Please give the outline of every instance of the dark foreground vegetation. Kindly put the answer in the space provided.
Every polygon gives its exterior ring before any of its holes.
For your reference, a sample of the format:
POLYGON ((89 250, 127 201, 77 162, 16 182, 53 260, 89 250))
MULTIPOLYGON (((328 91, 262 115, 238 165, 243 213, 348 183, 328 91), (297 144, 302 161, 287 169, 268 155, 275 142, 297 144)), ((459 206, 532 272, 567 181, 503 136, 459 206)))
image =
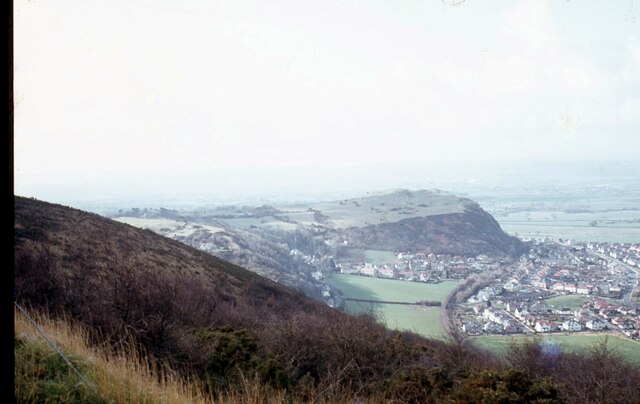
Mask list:
MULTIPOLYGON (((410 333, 387 330, 370 316, 354 317, 329 308, 245 270, 165 238, 80 211, 16 197, 15 258, 15 294, 19 303, 55 317, 67 316, 88 330, 90 344, 109 350, 129 346, 148 353, 144 360, 167 364, 182 377, 196 379, 210 398, 236 397, 240 401, 252 401, 244 396, 248 379, 264 396, 260 400, 276 397, 289 402, 362 402, 557 403, 640 403, 640 369, 618 358, 604 339, 589 355, 544 351, 536 341, 514 347, 506 360, 500 360, 455 336, 447 342, 426 339, 410 333)), ((48 371, 19 373, 34 379, 59 378, 61 363, 48 358, 16 336, 16 374, 26 359, 49 361, 48 371)), ((43 401, 73 401, 77 396, 51 389, 43 401)), ((29 400, 16 385, 19 401, 29 400)))

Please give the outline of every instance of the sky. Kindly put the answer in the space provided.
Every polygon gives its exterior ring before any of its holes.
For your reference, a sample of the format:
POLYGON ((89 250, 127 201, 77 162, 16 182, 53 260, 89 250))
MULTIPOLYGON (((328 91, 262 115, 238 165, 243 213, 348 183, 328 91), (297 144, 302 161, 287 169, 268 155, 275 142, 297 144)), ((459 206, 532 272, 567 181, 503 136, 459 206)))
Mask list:
POLYGON ((160 198, 200 197, 265 192, 316 192, 359 184, 400 185, 417 174, 415 168, 448 167, 554 161, 640 161, 640 1, 503 1, 457 0, 187 1, 15 0, 14 5, 14 128, 15 193, 57 202, 131 197, 160 198))

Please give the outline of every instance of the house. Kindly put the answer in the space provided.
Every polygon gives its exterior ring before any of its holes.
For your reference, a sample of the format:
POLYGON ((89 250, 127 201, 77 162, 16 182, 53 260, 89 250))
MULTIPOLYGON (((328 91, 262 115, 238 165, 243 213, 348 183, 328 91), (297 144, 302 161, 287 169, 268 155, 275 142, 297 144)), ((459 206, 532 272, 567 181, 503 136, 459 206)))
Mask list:
POLYGON ((511 301, 506 303, 506 308, 508 312, 514 313, 519 312, 526 311, 527 307, 528 307, 527 303, 516 301, 511 301))
POLYGON ((555 310, 555 313, 568 315, 572 315, 573 314, 573 310, 571 308, 567 307, 562 307, 555 310))
POLYGON ((600 295, 608 295, 610 292, 610 288, 611 286, 607 283, 601 283, 596 286, 596 293, 600 295))
POLYGON ((617 285, 612 285, 610 288, 610 293, 620 293, 622 291, 622 287, 620 285, 616 284, 617 285))
POLYGON ((503 331, 503 326, 499 324, 492 322, 486 322, 483 326, 483 330, 488 333, 497 334, 502 333, 503 331))
POLYGON ((529 312, 526 307, 524 307, 520 309, 516 308, 514 314, 514 316, 522 321, 524 321, 529 313, 529 312))
POLYGON ((478 315, 483 313, 487 306, 485 303, 481 303, 481 304, 474 305, 473 308, 474 313, 478 315))
POLYGON ((616 317, 619 316, 620 312, 614 309, 601 309, 599 313, 601 316, 607 319, 611 319, 616 317))
POLYGON ((632 316, 636 316, 636 315, 640 314, 640 310, 637 309, 639 308, 633 307, 623 307, 618 310, 621 312, 621 313, 632 316))
POLYGON ((581 284, 577 286, 577 290, 575 291, 579 294, 581 294, 588 295, 590 292, 590 287, 586 285, 582 284, 581 284))
POLYGON ((524 320, 525 324, 529 326, 534 326, 537 320, 537 319, 534 315, 530 314, 526 314, 524 320))
POLYGON ((519 288, 519 283, 517 280, 513 279, 511 279, 511 280, 504 284, 503 288, 508 291, 510 292, 514 292, 518 290, 519 288))
POLYGON ((606 301, 601 299, 597 299, 594 303, 593 306, 596 310, 600 310, 609 306, 609 303, 606 301))
POLYGON ((375 269, 373 265, 366 263, 363 268, 362 266, 360 269, 360 275, 373 277, 374 275, 375 277, 375 269))
POLYGON ((529 307, 529 311, 530 313, 539 314, 545 314, 550 312, 551 308, 546 303, 542 302, 536 302, 529 307))
POLYGON ((393 279, 394 277, 394 273, 392 269, 388 268, 383 268, 378 270, 378 276, 384 278, 393 279))
POLYGON ((568 320, 562 323, 562 328, 563 330, 573 332, 582 330, 582 325, 578 322, 574 320, 568 320))
POLYGON ((507 323, 503 325, 503 332, 506 333, 520 333, 522 330, 522 328, 517 322, 513 321, 508 321, 507 323))
POLYGON ((592 319, 587 321, 585 325, 587 329, 596 330, 602 330, 606 328, 606 327, 605 323, 598 319, 592 319))
POLYGON ((538 332, 546 333, 551 331, 553 327, 553 325, 549 322, 544 320, 540 320, 536 322, 534 329, 538 332))
POLYGON ((630 319, 623 317, 616 317, 611 320, 612 324, 614 324, 618 326, 618 328, 623 329, 633 329, 635 326, 635 322, 630 319))
POLYGON ((464 323, 462 326, 462 331, 468 334, 473 335, 481 334, 482 328, 479 324, 475 323, 464 323))

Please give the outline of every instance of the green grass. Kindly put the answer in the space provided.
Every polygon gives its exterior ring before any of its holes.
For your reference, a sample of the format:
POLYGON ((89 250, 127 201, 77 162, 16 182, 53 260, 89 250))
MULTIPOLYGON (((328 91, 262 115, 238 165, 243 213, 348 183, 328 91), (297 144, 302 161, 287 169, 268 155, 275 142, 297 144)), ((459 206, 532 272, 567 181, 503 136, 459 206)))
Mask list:
POLYGON ((581 308, 586 300, 585 296, 579 295, 567 295, 565 296, 559 296, 550 298, 545 300, 547 304, 553 305, 557 308, 566 308, 577 309, 581 308))
POLYGON ((441 309, 437 307, 419 307, 407 305, 387 304, 376 304, 348 301, 346 304, 348 312, 356 314, 363 312, 371 313, 389 328, 393 329, 411 331, 427 337, 443 339, 446 335, 446 331, 442 325, 440 316, 441 309))
POLYGON ((396 264, 402 262, 397 257, 397 256, 394 252, 381 250, 364 250, 365 258, 365 262, 373 264, 383 264, 387 263, 392 264, 396 264))
MULTIPOLYGON (((428 284, 394 280, 371 278, 361 276, 334 274, 332 279, 336 287, 342 291, 344 297, 385 301, 408 302, 412 303, 422 300, 442 301, 447 294, 457 285, 458 281, 447 281, 436 284, 428 284)), ((384 304, 370 304, 358 302, 346 301, 346 310, 351 313, 370 312, 376 315, 388 328, 412 331, 424 336, 434 338, 443 338, 446 334, 442 324, 440 315, 441 309, 437 307, 419 307, 408 305, 384 304)))
POLYGON ((383 301, 403 302, 412 303, 423 300, 442 301, 447 294, 459 283, 456 281, 446 281, 436 284, 431 284, 367 277, 355 275, 333 274, 332 279, 335 285, 342 293, 344 297, 350 298, 367 299, 383 301))
MULTIPOLYGON (((107 403, 108 401, 95 395, 82 381, 78 375, 71 369, 61 356, 42 344, 18 338, 15 341, 15 391, 17 402, 56 402, 79 403, 107 403)), ((71 358, 74 367, 85 373, 89 370, 87 365, 75 358, 71 358)))
MULTIPOLYGON (((560 345, 564 350, 571 351, 586 351, 597 342, 604 338, 604 335, 563 335, 551 336, 547 335, 542 338, 547 341, 560 345)), ((499 336, 484 336, 474 338, 474 342, 480 347, 486 349, 499 355, 506 355, 508 346, 513 342, 517 343, 521 342, 530 337, 521 335, 507 337, 499 336)), ((609 336, 609 341, 619 354, 624 358, 634 363, 640 364, 640 343, 624 338, 613 336, 609 336)))
POLYGON ((537 211, 517 212, 506 215, 497 215, 496 219, 505 231, 512 234, 517 233, 522 236, 537 237, 548 237, 552 239, 569 239, 587 241, 634 242, 640 241, 638 235, 640 231, 640 212, 636 211, 621 210, 616 211, 578 213, 569 213, 558 211, 554 212, 548 211, 541 212, 537 211), (590 226, 593 221, 597 222, 597 226, 590 226))

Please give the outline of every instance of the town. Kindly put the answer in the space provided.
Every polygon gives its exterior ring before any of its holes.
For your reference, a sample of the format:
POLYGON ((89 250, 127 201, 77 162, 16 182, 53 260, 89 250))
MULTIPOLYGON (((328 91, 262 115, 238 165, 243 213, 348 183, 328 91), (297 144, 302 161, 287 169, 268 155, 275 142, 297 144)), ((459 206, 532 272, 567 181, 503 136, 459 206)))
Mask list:
POLYGON ((475 290, 466 291, 470 296, 449 306, 453 323, 457 329, 469 335, 600 332, 614 332, 636 340, 640 338, 640 275, 640 243, 633 244, 556 241, 548 239, 524 239, 530 246, 529 251, 518 259, 492 258, 485 255, 466 257, 418 252, 413 253, 399 252, 395 263, 382 264, 343 262, 337 264, 337 270, 346 274, 419 282, 436 282, 453 279, 465 279, 475 274, 490 273, 498 275, 484 282, 475 290))

